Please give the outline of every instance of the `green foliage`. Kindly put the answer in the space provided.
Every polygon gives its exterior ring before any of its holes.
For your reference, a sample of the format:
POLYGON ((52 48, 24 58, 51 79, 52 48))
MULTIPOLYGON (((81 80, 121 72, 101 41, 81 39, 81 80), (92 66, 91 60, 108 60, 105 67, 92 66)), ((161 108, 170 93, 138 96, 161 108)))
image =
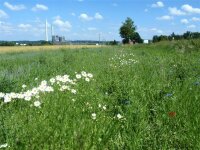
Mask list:
POLYGON ((15 82, 5 77, 4 78, 0 80, 0 90, 1 92, 5 92, 5 93, 9 92, 13 90, 15 85, 15 82))
POLYGON ((187 40, 200 39, 200 33, 198 32, 192 32, 188 31, 184 33, 181 35, 176 35, 174 32, 170 35, 169 36, 163 35, 158 36, 158 35, 153 36, 153 40, 154 44, 156 42, 165 41, 180 40, 185 40, 183 39, 187 40))
POLYGON ((75 86, 77 90, 77 94, 73 94, 67 91, 63 92, 57 91, 41 94, 38 100, 42 103, 40 108, 34 107, 33 103, 36 99, 30 101, 18 100, 5 104, 0 102, 0 145, 7 143, 9 147, 6 149, 116 149, 200 149, 200 133, 199 128, 200 116, 200 101, 200 77, 199 58, 200 54, 199 49, 199 41, 193 40, 192 41, 172 42, 161 42, 154 44, 145 45, 123 46, 78 49, 74 50, 67 49, 63 49, 55 51, 50 51, 4 54, 0 54, 0 92, 14 92, 22 90, 21 86, 26 83, 27 89, 31 89, 41 81, 48 80, 53 76, 67 74, 74 78, 75 72, 79 72, 84 70, 93 74, 94 79, 89 82, 80 82, 75 86), (190 46, 184 46, 185 51, 183 53, 180 46, 184 44, 193 46, 188 53, 187 50, 190 46), (92 119, 91 114, 96 113, 96 119, 92 119), (175 112, 176 116, 170 116, 169 112, 175 112), (119 120, 119 114, 123 117, 119 120))
POLYGON ((4 41, 0 41, 0 46, 15 46, 15 43, 13 42, 4 41))
POLYGON ((174 47, 176 51, 183 53, 191 53, 197 51, 199 51, 200 49, 200 43, 199 45, 200 40, 186 40, 188 41, 184 40, 181 40, 173 43, 173 47, 174 47))
POLYGON ((41 44, 39 45, 52 45, 52 43, 48 41, 41 41, 41 44))
POLYGON ((143 43, 143 40, 140 36, 138 32, 135 32, 134 36, 134 40, 138 43, 143 43))
POLYGON ((111 41, 106 44, 107 45, 118 45, 118 43, 115 39, 114 41, 111 41))
POLYGON ((134 33, 136 29, 136 25, 135 27, 134 23, 131 18, 128 17, 125 21, 120 28, 120 35, 122 38, 130 40, 133 39, 134 33))
POLYGON ((123 38, 122 42, 125 44, 130 42, 131 41, 138 42, 136 43, 141 43, 143 42, 138 32, 136 32, 136 26, 135 26, 133 21, 132 19, 128 17, 122 25, 119 30, 120 30, 119 32, 121 37, 123 38))

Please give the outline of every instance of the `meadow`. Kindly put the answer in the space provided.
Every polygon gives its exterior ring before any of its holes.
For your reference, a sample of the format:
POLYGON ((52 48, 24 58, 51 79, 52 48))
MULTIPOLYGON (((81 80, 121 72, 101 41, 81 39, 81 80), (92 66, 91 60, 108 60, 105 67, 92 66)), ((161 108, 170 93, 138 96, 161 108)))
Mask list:
POLYGON ((25 50, 30 48, 24 46, 24 50, 4 52, 0 54, 0 149, 52 149, 67 150, 90 149, 98 150, 133 149, 182 149, 200 149, 200 101, 200 58, 199 41, 189 41, 177 42, 173 41, 147 45, 119 46, 60 48, 53 50, 42 49, 34 51, 31 46, 31 51, 25 50))

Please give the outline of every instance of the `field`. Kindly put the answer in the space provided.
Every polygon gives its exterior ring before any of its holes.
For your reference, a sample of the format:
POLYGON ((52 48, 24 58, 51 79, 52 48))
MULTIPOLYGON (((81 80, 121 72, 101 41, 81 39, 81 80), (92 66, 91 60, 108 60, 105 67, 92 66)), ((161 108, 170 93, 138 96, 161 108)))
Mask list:
POLYGON ((130 149, 200 149, 200 100, 200 52, 197 42, 164 42, 156 44, 127 46, 93 47, 66 48, 62 48, 53 51, 40 49, 35 51, 30 47, 24 47, 24 51, 5 53, 0 54, 0 96, 1 100, 0 105, 0 148, 11 149, 57 149, 61 150, 97 149, 101 150, 130 149), (26 48, 32 50, 26 52, 26 48))
POLYGON ((71 49, 86 48, 95 48, 99 46, 93 45, 49 45, 47 46, 1 46, 0 49, 0 53, 5 53, 20 52, 25 52, 40 51, 58 50, 59 49, 71 49))

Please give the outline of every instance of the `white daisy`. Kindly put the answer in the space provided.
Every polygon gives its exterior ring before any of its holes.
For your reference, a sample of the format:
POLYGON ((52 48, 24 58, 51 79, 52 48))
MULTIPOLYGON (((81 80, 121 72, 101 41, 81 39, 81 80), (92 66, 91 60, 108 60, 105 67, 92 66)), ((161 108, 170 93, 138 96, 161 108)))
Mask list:
POLYGON ((35 101, 34 104, 35 107, 40 107, 41 103, 40 101, 35 101))
POLYGON ((91 115, 93 120, 97 119, 96 118, 96 113, 92 113, 91 115))

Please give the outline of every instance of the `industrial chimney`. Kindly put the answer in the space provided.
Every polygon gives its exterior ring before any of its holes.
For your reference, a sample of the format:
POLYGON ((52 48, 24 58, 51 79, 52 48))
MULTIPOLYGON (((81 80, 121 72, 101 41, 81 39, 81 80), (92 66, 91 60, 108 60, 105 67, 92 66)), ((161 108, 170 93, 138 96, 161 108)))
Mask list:
POLYGON ((46 19, 45 29, 46 37, 46 41, 48 41, 48 23, 46 19))
POLYGON ((54 36, 54 28, 52 24, 51 27, 51 36, 54 36))

